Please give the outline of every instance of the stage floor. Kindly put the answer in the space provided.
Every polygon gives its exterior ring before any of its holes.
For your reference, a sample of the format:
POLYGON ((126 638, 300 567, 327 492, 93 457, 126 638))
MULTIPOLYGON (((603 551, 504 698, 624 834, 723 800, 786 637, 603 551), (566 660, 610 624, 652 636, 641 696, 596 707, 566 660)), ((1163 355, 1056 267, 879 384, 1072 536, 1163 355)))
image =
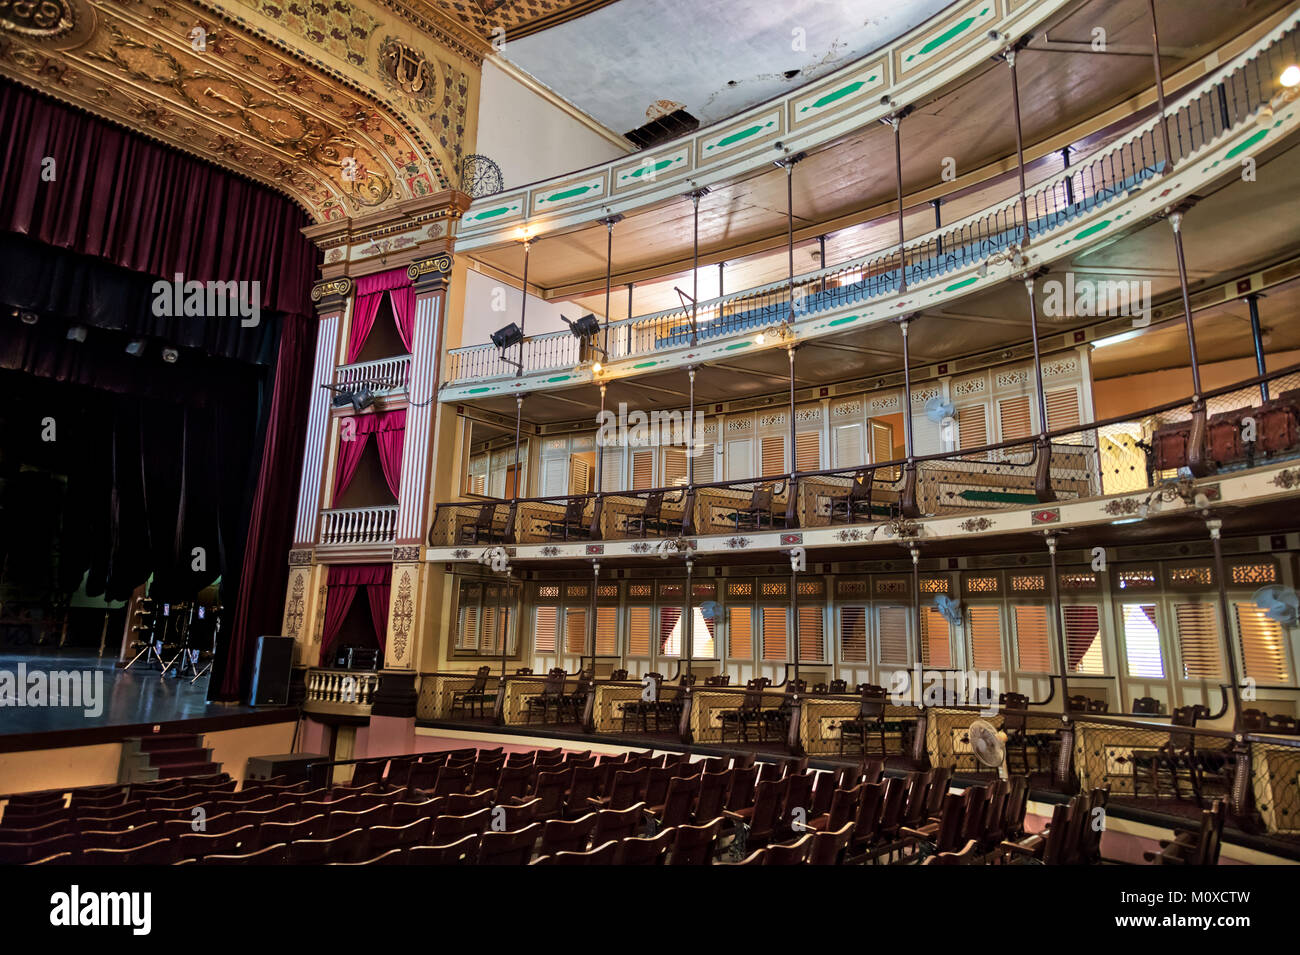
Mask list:
MULTIPOLYGON (((157 669, 150 670, 137 666, 127 670, 118 669, 112 659, 76 653, 19 653, 0 652, 0 681, 16 680, 22 664, 29 677, 37 669, 48 674, 69 672, 102 674, 102 693, 94 710, 88 713, 84 706, 18 706, 8 699, 0 707, 0 738, 55 732, 82 731, 254 713, 261 709, 240 705, 212 704, 206 701, 209 675, 191 684, 191 677, 162 679, 157 669)), ((99 685, 99 677, 92 676, 95 685, 99 685)))

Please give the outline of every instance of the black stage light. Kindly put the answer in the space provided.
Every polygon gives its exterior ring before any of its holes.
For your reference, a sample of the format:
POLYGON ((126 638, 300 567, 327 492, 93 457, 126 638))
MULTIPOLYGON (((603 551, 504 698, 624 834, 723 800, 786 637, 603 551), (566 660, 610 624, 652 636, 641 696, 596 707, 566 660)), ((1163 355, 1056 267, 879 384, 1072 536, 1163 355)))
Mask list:
POLYGON ((569 326, 574 336, 580 339, 588 339, 593 338, 600 333, 600 321, 591 313, 581 316, 577 321, 572 321, 561 315, 561 317, 569 326))
POLYGON ((369 387, 364 384, 358 391, 351 393, 350 398, 355 411, 359 413, 374 403, 374 397, 369 387))
POLYGON ((491 334, 491 341, 497 348, 503 350, 519 343, 523 338, 523 333, 516 323, 512 323, 491 334))

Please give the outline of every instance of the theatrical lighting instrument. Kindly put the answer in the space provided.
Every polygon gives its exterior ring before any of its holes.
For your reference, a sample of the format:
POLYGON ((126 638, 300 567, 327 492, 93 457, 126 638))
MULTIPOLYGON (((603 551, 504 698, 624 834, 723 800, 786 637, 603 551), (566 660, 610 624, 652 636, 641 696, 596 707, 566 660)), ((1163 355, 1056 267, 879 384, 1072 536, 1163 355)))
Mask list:
POLYGON ((69 327, 66 337, 68 341, 83 342, 86 340, 88 333, 87 327, 83 325, 76 325, 69 327))
POLYGON ((591 312, 582 316, 575 321, 561 315, 562 320, 568 324, 572 333, 576 338, 583 339, 594 338, 600 331, 600 322, 591 312))
POLYGON ((143 355, 147 346, 146 340, 142 339, 134 339, 125 346, 125 351, 134 357, 139 357, 143 355))
POLYGON ((523 334, 517 324, 512 323, 491 334, 490 338, 494 346, 503 350, 519 343, 523 338, 523 334))
POLYGON ((39 317, 37 313, 25 310, 20 313, 20 318, 23 323, 29 325, 34 325, 39 321, 39 317))
POLYGON ((162 349, 161 358, 168 363, 175 363, 179 357, 179 353, 176 348, 168 346, 162 349))

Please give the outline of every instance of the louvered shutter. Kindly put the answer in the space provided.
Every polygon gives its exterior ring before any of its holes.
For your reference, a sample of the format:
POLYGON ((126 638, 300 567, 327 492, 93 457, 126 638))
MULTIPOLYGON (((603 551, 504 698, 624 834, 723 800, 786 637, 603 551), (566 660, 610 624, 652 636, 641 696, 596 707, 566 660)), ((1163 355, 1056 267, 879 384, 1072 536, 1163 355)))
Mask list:
POLYGON ((1103 674, 1105 666, 1100 628, 1100 612, 1096 605, 1066 605, 1062 607, 1067 650, 1070 663, 1070 672, 1084 674, 1103 674))
POLYGON ((788 645, 787 638, 787 612, 785 607, 763 607, 762 612, 763 633, 762 638, 762 660, 787 660, 788 645))
POLYGON ((1047 613, 1047 607, 1040 605, 1020 605, 1013 608, 1016 631, 1017 661, 1018 669, 1025 672, 1044 673, 1052 672, 1047 613))
POLYGON ((534 652, 539 653, 552 653, 556 651, 557 643, 557 634, 558 608, 554 606, 537 606, 535 614, 534 641, 534 652))
POLYGON ((1244 671, 1244 675, 1266 685, 1290 684, 1292 680, 1287 661, 1286 633, 1282 626, 1252 602, 1236 602, 1235 612, 1244 671))
POLYGON ((1219 648, 1221 639, 1218 623, 1218 614, 1215 605, 1208 603, 1179 603, 1174 605, 1174 616, 1183 675, 1187 679, 1216 679, 1222 677, 1222 660, 1219 648))
POLYGON ((910 658, 909 635, 909 611, 903 607, 881 607, 878 612, 879 662, 883 664, 906 665, 910 658))
POLYGON ((839 636, 841 660, 846 663, 869 663, 867 645, 867 608, 863 606, 842 606, 839 611, 839 636))
POLYGON ((1002 669, 1001 624, 1000 608, 995 606, 973 606, 968 609, 971 661, 975 670, 996 671, 1002 669))
POLYGON ((732 659, 752 660, 754 651, 753 640, 753 612, 750 606, 728 608, 728 654, 732 659))

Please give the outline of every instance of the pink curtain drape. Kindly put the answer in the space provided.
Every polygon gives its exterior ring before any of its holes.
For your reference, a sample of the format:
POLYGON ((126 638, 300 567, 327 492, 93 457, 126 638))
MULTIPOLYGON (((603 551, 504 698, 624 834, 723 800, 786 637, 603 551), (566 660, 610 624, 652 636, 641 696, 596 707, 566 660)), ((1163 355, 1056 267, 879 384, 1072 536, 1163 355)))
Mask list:
POLYGON ((400 497, 399 492, 402 461, 406 409, 399 409, 386 415, 386 420, 376 432, 376 439, 382 468, 386 482, 394 497, 400 497))
POLYGON ((340 634, 343 623, 360 589, 365 588, 373 625, 380 649, 384 650, 388 615, 388 603, 391 581, 391 564, 378 565, 338 565, 330 568, 320 662, 320 666, 328 666, 331 660, 331 652, 340 634))
POLYGON ((358 278, 348 341, 347 360, 349 364, 356 361, 372 329, 385 293, 389 296, 399 334, 406 348, 410 351, 414 322, 414 291, 403 267, 385 272, 358 278))
POLYGON ((336 469, 334 499, 335 504, 351 483, 371 435, 376 434, 381 463, 386 481, 395 498, 399 496, 401 467, 406 413, 405 409, 398 409, 393 411, 349 416, 354 423, 353 440, 339 440, 338 465, 336 469))
POLYGON ((408 285, 390 290, 389 298, 400 337, 408 352, 412 351, 413 332, 415 323, 416 293, 412 286, 408 285))

